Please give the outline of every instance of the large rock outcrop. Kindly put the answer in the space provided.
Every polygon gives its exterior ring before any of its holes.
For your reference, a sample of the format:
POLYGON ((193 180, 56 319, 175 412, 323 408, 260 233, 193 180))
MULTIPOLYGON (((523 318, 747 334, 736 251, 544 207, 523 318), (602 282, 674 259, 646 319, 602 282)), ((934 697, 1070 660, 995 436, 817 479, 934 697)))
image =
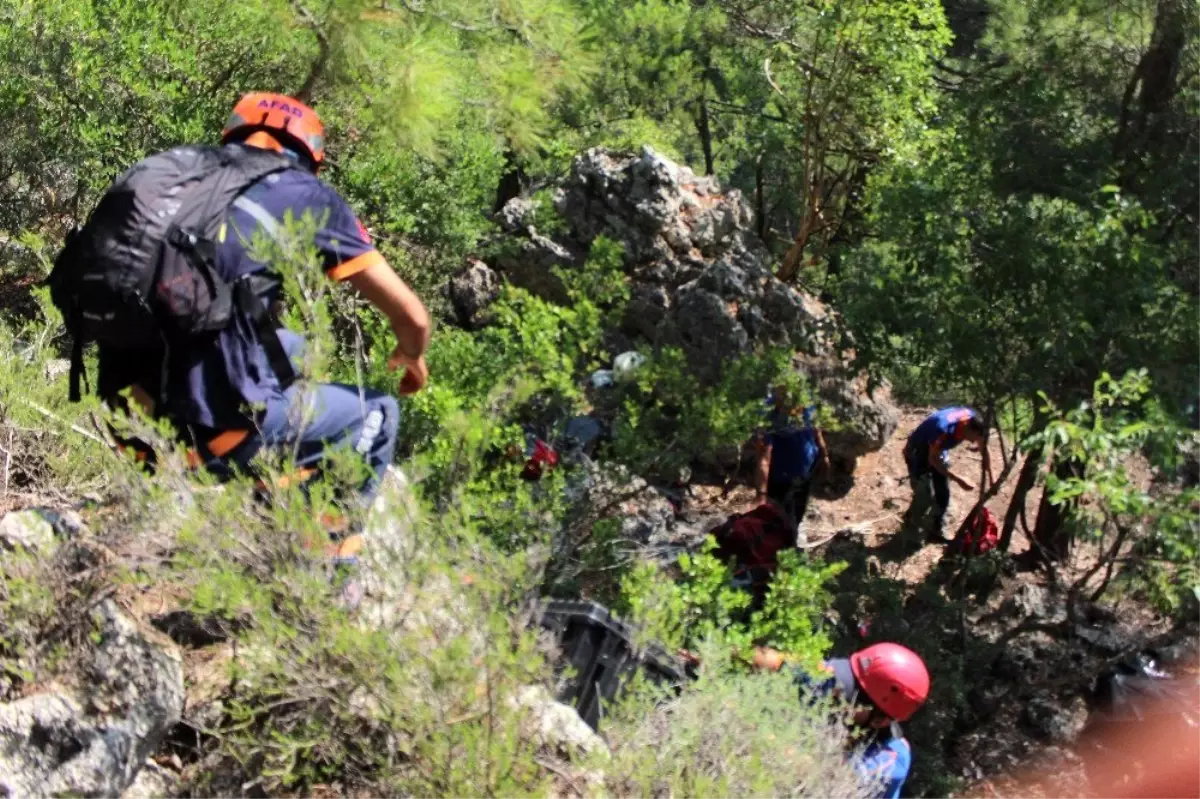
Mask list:
MULTIPOLYGON (((788 346, 798 353, 798 367, 807 373, 844 428, 829 439, 835 455, 850 460, 882 446, 898 425, 898 414, 885 390, 868 390, 864 381, 846 371, 837 347, 838 330, 834 315, 817 299, 777 280, 770 269, 771 259, 752 232, 752 214, 740 191, 723 189, 715 178, 699 176, 646 147, 637 155, 596 148, 577 156, 569 174, 552 192, 557 217, 553 236, 542 230, 536 204, 525 198, 512 199, 496 217, 505 234, 492 263, 510 282, 552 301, 565 302, 565 291, 553 268, 580 269, 595 238, 601 235, 622 243, 632 291, 620 332, 633 341, 681 348, 695 374, 707 381, 716 380, 726 362, 761 345, 788 346)), ((470 274, 463 273, 454 285, 471 284, 470 274)), ((474 301, 464 315, 479 319, 474 301)))

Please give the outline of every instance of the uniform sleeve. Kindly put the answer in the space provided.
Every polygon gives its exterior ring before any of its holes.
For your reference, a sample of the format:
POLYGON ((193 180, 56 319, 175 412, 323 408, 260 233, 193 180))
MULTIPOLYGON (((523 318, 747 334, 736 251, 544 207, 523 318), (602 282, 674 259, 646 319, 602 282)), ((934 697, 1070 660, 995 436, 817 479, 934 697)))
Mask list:
POLYGON ((377 264, 384 263, 384 258, 375 248, 368 233, 351 209, 337 193, 327 187, 324 200, 328 213, 326 223, 316 236, 316 244, 322 256, 327 275, 334 280, 344 280, 377 264))
POLYGON ((906 741, 894 741, 886 746, 872 746, 855 759, 854 765, 857 772, 865 779, 880 779, 880 786, 876 796, 882 799, 897 799, 907 778, 911 762, 911 754, 906 741))

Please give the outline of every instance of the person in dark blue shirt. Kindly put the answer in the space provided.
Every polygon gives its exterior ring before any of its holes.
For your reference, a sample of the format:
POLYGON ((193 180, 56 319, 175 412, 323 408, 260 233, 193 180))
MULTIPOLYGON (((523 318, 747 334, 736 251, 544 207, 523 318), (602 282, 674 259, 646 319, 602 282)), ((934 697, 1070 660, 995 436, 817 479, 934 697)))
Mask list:
MULTIPOLYGON (((331 449, 355 451, 370 469, 357 491, 361 500, 369 502, 393 457, 399 421, 399 403, 386 392, 339 384, 320 384, 299 380, 282 387, 261 337, 261 328, 238 309, 229 327, 185 350, 171 352, 163 375, 114 351, 100 352, 99 394, 109 399, 125 387, 151 416, 167 416, 193 446, 194 460, 221 476, 237 470, 253 473, 252 461, 263 449, 287 454, 308 474, 318 471, 331 449), (154 409, 151 397, 168 396, 168 407, 154 409), (158 391, 165 379, 167 391, 158 391)), ((397 341, 388 366, 405 369, 397 393, 403 396, 421 390, 429 379, 424 357, 430 334, 430 316, 422 303, 375 248, 368 233, 338 193, 316 176, 324 159, 323 126, 313 110, 291 98, 264 92, 241 97, 222 133, 222 144, 237 143, 281 152, 295 162, 296 168, 272 173, 251 186, 235 199, 217 236, 217 269, 227 282, 268 271, 250 252, 257 233, 274 237, 288 216, 299 220, 307 215, 318 224, 314 243, 327 278, 348 283, 388 318, 397 341)), ((300 334, 280 328, 276 332, 283 351, 295 362, 302 356, 305 341, 300 334)), ((269 309, 281 298, 277 284, 259 293, 260 301, 269 309)))
MULTIPOLYGON (((810 696, 835 695, 853 706, 852 722, 866 733, 866 741, 852 756, 853 765, 859 774, 881 786, 876 796, 880 799, 898 799, 912 767, 912 749, 900 726, 900 722, 907 721, 927 700, 930 687, 930 675, 921 657, 906 647, 893 643, 878 643, 855 652, 848 658, 837 658, 824 661, 821 677, 814 679, 800 667, 791 668, 791 673, 801 692, 801 701, 810 696)), ((755 652, 753 664, 757 669, 780 671, 786 663, 782 654, 770 648, 760 647, 755 652)))
POLYGON ((950 480, 969 492, 975 488, 970 482, 950 471, 948 452, 962 442, 966 441, 978 446, 982 455, 985 470, 990 477, 990 464, 985 444, 986 428, 980 416, 970 408, 954 406, 940 409, 928 417, 913 430, 906 442, 904 455, 915 504, 919 501, 923 478, 929 477, 935 502, 935 518, 927 535, 931 541, 944 541, 943 526, 950 499, 950 480))
POLYGON ((757 462, 754 475, 756 492, 755 505, 761 505, 769 500, 779 503, 797 529, 802 523, 810 499, 813 479, 818 469, 827 469, 829 464, 828 453, 822 433, 813 420, 815 408, 810 406, 802 410, 802 423, 798 425, 794 417, 797 409, 791 402, 786 387, 778 385, 767 399, 767 425, 756 437, 757 462))

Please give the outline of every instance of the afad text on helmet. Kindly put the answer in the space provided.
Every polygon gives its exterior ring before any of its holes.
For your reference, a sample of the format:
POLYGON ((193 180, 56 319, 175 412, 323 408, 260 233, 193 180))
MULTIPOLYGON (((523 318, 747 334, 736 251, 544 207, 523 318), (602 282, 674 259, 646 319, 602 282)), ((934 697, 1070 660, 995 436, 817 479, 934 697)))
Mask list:
POLYGON ((258 102, 257 108, 276 109, 297 118, 303 117, 303 113, 302 109, 293 106, 285 102, 275 99, 268 100, 264 98, 258 102))

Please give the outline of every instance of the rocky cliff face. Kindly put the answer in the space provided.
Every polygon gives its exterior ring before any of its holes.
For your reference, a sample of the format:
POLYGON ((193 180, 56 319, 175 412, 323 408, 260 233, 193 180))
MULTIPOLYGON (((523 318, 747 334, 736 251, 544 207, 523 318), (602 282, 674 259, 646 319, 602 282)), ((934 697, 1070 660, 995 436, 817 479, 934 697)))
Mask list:
POLYGON ((486 303, 497 295, 497 271, 512 283, 551 301, 566 302, 565 292, 552 267, 580 268, 595 237, 604 236, 622 243, 632 291, 620 332, 636 343, 680 347, 697 376, 713 381, 729 360, 762 345, 789 346, 798 353, 797 366, 808 374, 845 429, 829 440, 835 456, 850 460, 880 447, 895 429, 899 417, 885 390, 868 391, 862 380, 847 372, 837 348, 839 332, 835 316, 814 297, 782 283, 771 274, 771 258, 753 235, 751 210, 738 190, 724 190, 715 178, 698 176, 647 147, 634 156, 595 148, 577 157, 568 176, 553 191, 554 206, 561 223, 552 236, 539 229, 533 201, 522 197, 511 200, 497 217, 504 234, 502 252, 490 267, 476 261, 453 280, 448 292, 465 325, 480 324, 486 303))
MULTIPOLYGON (((180 762, 167 769, 154 759, 171 764, 169 739, 221 728, 232 702, 253 688, 256 664, 281 657, 277 650, 234 646, 228 625, 178 607, 172 589, 159 586, 146 593, 123 592, 110 585, 96 604, 66 609, 65 625, 84 631, 78 646, 68 648, 53 676, 9 692, 0 680, 0 714, 0 797, 112 796, 126 798, 177 795, 186 781, 180 762)), ((398 658, 418 640, 422 649, 461 646, 478 663, 488 648, 487 607, 471 593, 471 582, 431 573, 425 537, 415 531, 426 529, 408 481, 398 469, 390 469, 364 532, 370 541, 356 573, 364 591, 355 623, 363 629, 382 633, 395 643, 398 658)), ((574 709, 558 702, 541 685, 524 685, 505 697, 506 714, 518 720, 520 733, 555 763, 564 780, 584 782, 602 777, 571 764, 585 754, 604 755, 607 745, 574 709)), ((68 513, 35 507, 0 515, 0 557, 15 551, 48 559, 58 553, 66 574, 97 567, 97 553, 112 554, 103 535, 95 535, 68 513), (66 557, 76 550, 95 557, 66 557)), ((384 741, 400 747, 399 733, 387 727, 388 705, 359 685, 347 700, 348 713, 384 741)), ((413 688, 431 707, 443 699, 467 716, 488 711, 489 696, 481 684, 472 698, 413 688)), ((238 793, 237 770, 213 752, 192 770, 214 772, 213 791, 238 793)), ((420 687, 437 683, 436 669, 416 664, 409 673, 420 687)))

